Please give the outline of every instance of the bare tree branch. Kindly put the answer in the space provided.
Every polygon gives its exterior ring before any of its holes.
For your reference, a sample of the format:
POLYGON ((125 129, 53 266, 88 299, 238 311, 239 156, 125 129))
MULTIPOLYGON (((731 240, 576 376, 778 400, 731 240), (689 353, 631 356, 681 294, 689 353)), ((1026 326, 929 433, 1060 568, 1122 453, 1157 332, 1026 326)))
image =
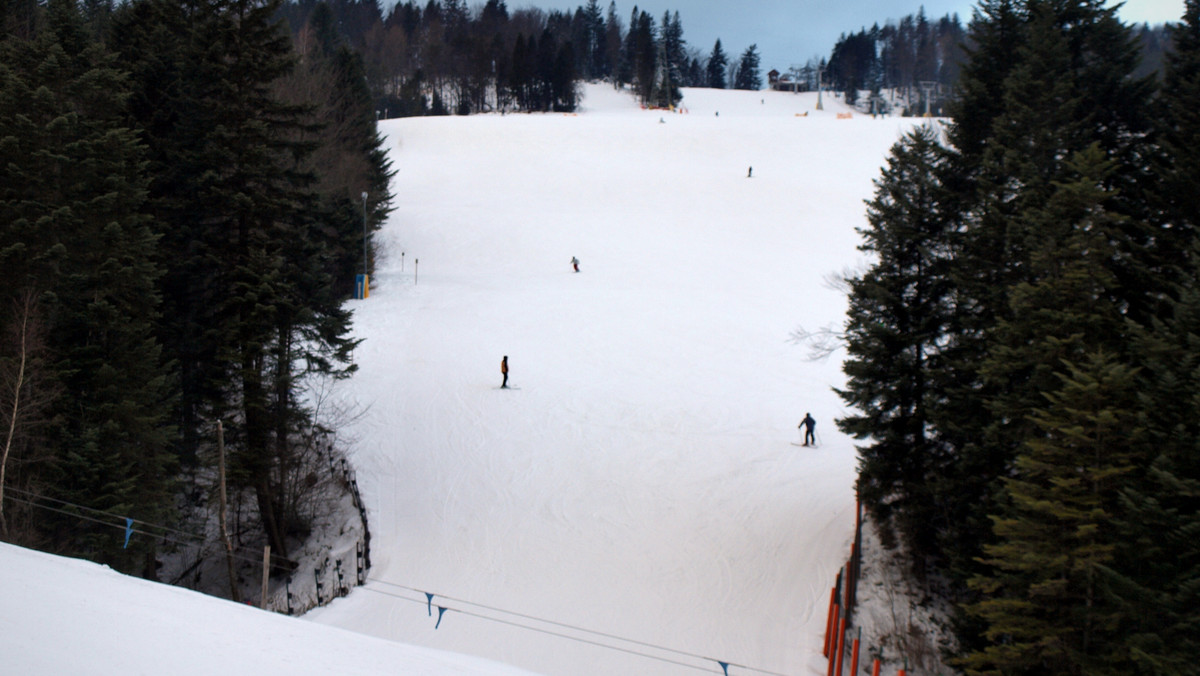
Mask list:
POLYGON ((826 326, 810 331, 801 326, 791 332, 789 342, 799 345, 808 346, 808 361, 822 361, 826 359, 845 345, 845 336, 843 332, 835 330, 832 326, 826 326))

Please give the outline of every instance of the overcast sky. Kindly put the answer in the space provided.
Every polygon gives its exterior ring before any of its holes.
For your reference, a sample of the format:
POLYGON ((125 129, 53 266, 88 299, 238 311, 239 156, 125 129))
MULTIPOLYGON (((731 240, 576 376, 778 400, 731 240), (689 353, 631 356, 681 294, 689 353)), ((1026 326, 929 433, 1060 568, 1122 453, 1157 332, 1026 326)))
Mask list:
MULTIPOLYGON (((958 14, 962 23, 967 25, 976 2, 969 0, 642 0, 616 0, 617 13, 626 29, 634 6, 651 14, 658 27, 665 11, 679 12, 686 42, 707 57, 718 37, 722 42, 723 49, 733 60, 752 44, 757 44, 763 74, 774 68, 784 72, 792 65, 802 65, 812 57, 828 56, 839 36, 915 13, 923 6, 927 17, 937 19, 949 14, 958 14)), ((1118 14, 1128 23, 1161 23, 1180 20, 1185 0, 1128 0, 1118 14)), ((525 7, 571 10, 586 4, 587 0, 506 0, 510 12, 525 7)), ((610 0, 600 0, 600 5, 606 14, 610 0)))

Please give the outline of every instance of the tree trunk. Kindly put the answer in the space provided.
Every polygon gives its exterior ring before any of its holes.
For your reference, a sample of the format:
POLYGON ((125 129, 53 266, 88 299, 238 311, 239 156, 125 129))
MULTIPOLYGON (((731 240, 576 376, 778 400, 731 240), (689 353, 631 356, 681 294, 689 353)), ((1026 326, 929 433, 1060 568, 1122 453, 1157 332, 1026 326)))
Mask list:
POLYGON ((21 327, 19 333, 19 357, 17 371, 12 382, 12 404, 4 446, 0 458, 0 535, 7 539, 8 535, 7 521, 4 512, 4 490, 6 483, 6 469, 17 427, 18 419, 21 413, 21 391, 25 382, 25 371, 28 351, 29 319, 32 302, 32 292, 27 292, 23 300, 20 317, 21 327))

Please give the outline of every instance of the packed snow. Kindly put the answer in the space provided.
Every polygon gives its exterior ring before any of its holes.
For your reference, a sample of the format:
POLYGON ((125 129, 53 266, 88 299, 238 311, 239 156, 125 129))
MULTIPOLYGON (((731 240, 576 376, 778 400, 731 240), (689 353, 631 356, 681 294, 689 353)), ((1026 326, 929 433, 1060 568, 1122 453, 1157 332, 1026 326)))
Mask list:
POLYGON ((354 304, 360 371, 338 396, 355 415, 352 459, 371 514, 373 567, 368 587, 308 616, 315 621, 390 639, 487 657, 547 675, 676 674, 756 670, 788 674, 825 673, 821 650, 830 587, 853 536, 854 445, 832 423, 843 410, 832 388, 843 381, 838 358, 810 362, 807 348, 789 340, 795 330, 842 326, 846 298, 827 279, 862 263, 856 227, 865 226, 864 205, 891 145, 918 121, 854 114, 827 93, 818 112, 815 94, 686 90, 682 112, 639 109, 628 95, 601 85, 588 87, 580 115, 499 115, 391 120, 382 124, 395 170, 395 211, 380 234, 370 297, 354 304), (818 420, 819 448, 802 448, 798 423, 807 411, 818 420), (503 356, 510 360, 509 390, 499 389, 503 356))
POLYGON ((395 210, 378 235, 369 299, 353 302, 359 372, 321 405, 338 413, 370 518, 372 566, 366 586, 298 620, 118 575, 95 565, 0 546, 0 560, 16 585, 0 597, 0 646, 7 670, 22 674, 201 673, 316 674, 543 674, 547 676, 730 674, 825 674, 823 643, 829 590, 853 539, 855 459, 852 440, 838 433, 840 354, 815 362, 793 333, 842 326, 846 297, 829 279, 864 264, 856 231, 888 150, 917 120, 854 114, 827 93, 818 112, 815 94, 686 90, 682 111, 645 110, 606 85, 589 85, 580 113, 398 119, 380 123, 394 167, 395 210), (802 447, 798 423, 807 411, 817 419, 818 447, 802 447), (501 389, 500 360, 510 360, 509 389, 501 389))

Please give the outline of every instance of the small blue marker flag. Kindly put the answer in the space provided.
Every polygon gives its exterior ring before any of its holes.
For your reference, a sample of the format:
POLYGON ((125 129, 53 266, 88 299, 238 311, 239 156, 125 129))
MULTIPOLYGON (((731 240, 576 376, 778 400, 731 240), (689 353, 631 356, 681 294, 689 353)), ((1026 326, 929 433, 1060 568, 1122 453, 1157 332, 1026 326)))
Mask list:
POLYGON ((429 615, 432 617, 432 599, 434 598, 434 594, 430 593, 425 593, 427 600, 427 607, 429 615))
POLYGON ((729 664, 730 663, 719 661, 718 662, 722 668, 725 675, 726 676, 728 676, 728 672, 729 664))
POLYGON ((438 609, 439 610, 437 622, 435 624, 435 630, 439 628, 443 616, 447 609, 447 608, 439 606, 438 609))
POLYGON ((134 521, 132 518, 126 517, 126 528, 125 535, 124 544, 123 548, 127 549, 131 536, 133 532, 133 527, 134 521))

